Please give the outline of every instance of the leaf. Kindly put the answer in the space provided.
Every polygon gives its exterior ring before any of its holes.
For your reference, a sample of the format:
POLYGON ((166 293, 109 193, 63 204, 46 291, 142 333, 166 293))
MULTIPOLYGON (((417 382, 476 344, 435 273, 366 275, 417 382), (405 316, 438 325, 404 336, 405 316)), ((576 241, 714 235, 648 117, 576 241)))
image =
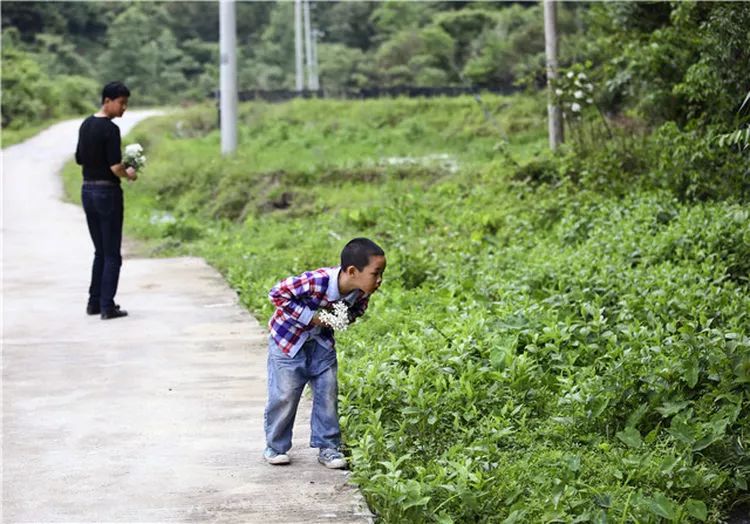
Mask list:
POLYGON ((663 461, 660 468, 663 475, 671 475, 674 468, 679 462, 679 458, 667 456, 663 461))
POLYGON ((665 417, 667 417, 676 414, 689 405, 689 401, 683 401, 679 402, 666 402, 660 407, 655 409, 665 417))
POLYGON ((695 440, 692 427, 686 423, 686 421, 676 417, 672 421, 671 427, 666 430, 673 436, 673 437, 679 441, 692 446, 695 440))
POLYGON ((697 384, 699 373, 699 367, 698 363, 696 359, 689 359, 685 364, 684 377, 689 387, 693 388, 697 384))
POLYGON ((712 434, 702 438, 695 442, 692 447, 692 451, 696 452, 704 449, 708 447, 715 442, 720 439, 720 437, 712 434))
POLYGON ((506 347, 494 347, 490 352, 490 362, 494 368, 501 371, 507 368, 511 364, 512 360, 512 355, 506 347))
POLYGON ((608 406, 610 401, 610 397, 596 396, 590 402, 591 416, 595 418, 601 415, 608 406))
POLYGON ((569 470, 575 473, 580 471, 581 461, 580 456, 566 457, 566 462, 569 470))
POLYGON ((605 508, 610 508, 612 505, 612 500, 611 495, 607 494, 597 494, 594 498, 595 503, 600 507, 605 508))
POLYGON ((750 92, 749 90, 738 112, 741 112, 744 108, 746 104, 750 101, 750 92))
POLYGON ((527 511, 518 509, 512 512, 501 524, 515 524, 521 522, 527 511))
POLYGON ((626 426, 633 426, 637 425, 649 410, 649 406, 647 403, 643 403, 630 414, 627 421, 626 426))
POLYGON ((746 479, 738 474, 735 478, 734 480, 735 486, 742 490, 747 490, 748 488, 748 484, 746 479))
POLYGON ((656 440, 659 434, 661 427, 660 422, 656 427, 649 432, 644 438, 644 442, 647 444, 653 444, 656 440))
POLYGON ((635 427, 629 427, 624 430, 616 433, 617 438, 619 439, 628 446, 632 448, 638 448, 642 444, 642 440, 641 436, 639 432, 635 427))
POLYGON ((701 521, 705 521, 707 517, 707 508, 704 502, 697 500, 693 499, 689 499, 685 504, 685 509, 689 515, 701 521))
POLYGON ((670 520, 674 520, 676 516, 675 507, 674 503, 669 499, 659 492, 651 499, 646 499, 650 511, 656 515, 670 520))
POLYGON ((429 496, 424 496, 424 497, 404 503, 403 503, 401 507, 405 510, 406 509, 417 506, 425 506, 429 501, 431 497, 429 496))

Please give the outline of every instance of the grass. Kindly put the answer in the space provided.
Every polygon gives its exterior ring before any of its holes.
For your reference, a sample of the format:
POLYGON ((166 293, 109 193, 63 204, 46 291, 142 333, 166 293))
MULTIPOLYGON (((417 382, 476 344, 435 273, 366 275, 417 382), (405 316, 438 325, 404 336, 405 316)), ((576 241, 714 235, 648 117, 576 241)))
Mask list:
MULTIPOLYGON (((607 192, 605 182, 594 189, 554 175, 547 183, 526 176, 535 164, 557 165, 546 152, 544 101, 523 95, 485 99, 495 122, 487 120, 473 99, 338 101, 315 100, 276 105, 256 103, 241 106, 238 154, 222 159, 214 109, 197 106, 175 117, 154 119, 138 127, 130 140, 143 143, 151 162, 137 183, 126 187, 126 232, 151 241, 152 253, 201 255, 222 271, 247 307, 264 323, 271 311, 266 292, 279 278, 336 262, 340 247, 351 237, 366 235, 384 245, 389 263, 385 281, 363 321, 339 337, 341 418, 355 478, 382 522, 717 522, 747 501, 750 365, 748 270, 750 231, 747 208, 731 200, 696 203, 678 200, 669 192, 631 184, 627 191, 607 192)), ((77 190, 75 170, 65 169, 66 186, 77 190)))
POLYGON ((72 115, 70 116, 57 118, 25 126, 21 128, 13 129, 3 128, 0 134, 0 143, 3 148, 22 142, 34 136, 45 129, 57 123, 77 115, 72 115))

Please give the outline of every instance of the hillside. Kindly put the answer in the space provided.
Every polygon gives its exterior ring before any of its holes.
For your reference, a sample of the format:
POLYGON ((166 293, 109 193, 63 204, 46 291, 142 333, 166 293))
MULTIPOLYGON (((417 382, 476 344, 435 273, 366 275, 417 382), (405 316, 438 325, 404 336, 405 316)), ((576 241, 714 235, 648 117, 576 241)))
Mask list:
MULTIPOLYGON (((656 176, 658 145, 649 146, 654 158, 640 157, 637 178, 615 153, 583 166, 572 152, 552 158, 546 153, 545 106, 541 100, 520 96, 483 98, 489 119, 473 98, 352 102, 319 100, 241 106, 240 148, 234 158, 220 159, 215 110, 200 107, 141 125, 129 139, 145 146, 150 163, 138 182, 126 188, 126 229, 146 241, 153 254, 189 253, 204 256, 224 273, 246 306, 262 320, 271 314, 266 292, 279 278, 336 262, 339 249, 350 237, 366 235, 382 244, 389 260, 384 282, 364 319, 339 338, 341 417, 356 480, 383 522, 717 522, 747 502, 750 359, 750 222, 745 204, 717 194, 692 199, 656 176)), ((78 183, 76 169, 70 165, 64 174, 73 197, 78 183)))

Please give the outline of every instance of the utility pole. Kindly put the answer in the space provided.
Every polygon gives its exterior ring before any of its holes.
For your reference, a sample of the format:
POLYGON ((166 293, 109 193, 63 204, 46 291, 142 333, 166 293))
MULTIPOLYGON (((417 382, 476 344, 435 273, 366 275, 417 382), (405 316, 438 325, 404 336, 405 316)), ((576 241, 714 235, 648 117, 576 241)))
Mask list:
POLYGON ((311 27, 310 12, 310 0, 303 0, 304 23, 306 55, 307 73, 307 85, 309 90, 314 91, 318 90, 318 84, 317 67, 313 60, 312 38, 313 38, 311 27))
POLYGON ((295 0, 294 22, 295 26, 295 56, 296 90, 299 92, 304 89, 303 40, 302 39, 302 0, 295 0))
POLYGON ((313 75, 313 80, 312 84, 315 91, 319 91, 320 87, 319 83, 318 68, 317 40, 323 33, 314 28, 312 31, 312 53, 313 75))
POLYGON ((236 150, 237 142, 237 84, 236 61, 236 33, 235 0, 219 0, 220 18, 220 116, 221 150, 224 155, 231 154, 236 150))
POLYGON ((557 77, 557 73, 558 65, 557 61, 558 49, 557 26, 557 2, 554 0, 544 0, 544 16, 546 63, 547 79, 548 101, 548 124, 549 142, 551 150, 556 150, 560 144, 564 141, 561 108, 555 102, 552 84, 557 77))

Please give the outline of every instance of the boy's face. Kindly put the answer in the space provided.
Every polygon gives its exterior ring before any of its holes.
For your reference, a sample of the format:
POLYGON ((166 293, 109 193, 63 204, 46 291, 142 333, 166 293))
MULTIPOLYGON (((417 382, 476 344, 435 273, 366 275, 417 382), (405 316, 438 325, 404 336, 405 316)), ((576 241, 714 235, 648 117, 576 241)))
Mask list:
POLYGON ((386 258, 383 256, 370 256, 368 265, 364 267, 361 271, 354 266, 348 266, 347 271, 352 279, 352 283, 368 295, 374 293, 380 286, 382 282, 382 278, 386 265, 386 258))
POLYGON ((104 111, 110 118, 121 117, 127 109, 129 96, 122 96, 115 99, 105 98, 103 106, 104 106, 104 111))

